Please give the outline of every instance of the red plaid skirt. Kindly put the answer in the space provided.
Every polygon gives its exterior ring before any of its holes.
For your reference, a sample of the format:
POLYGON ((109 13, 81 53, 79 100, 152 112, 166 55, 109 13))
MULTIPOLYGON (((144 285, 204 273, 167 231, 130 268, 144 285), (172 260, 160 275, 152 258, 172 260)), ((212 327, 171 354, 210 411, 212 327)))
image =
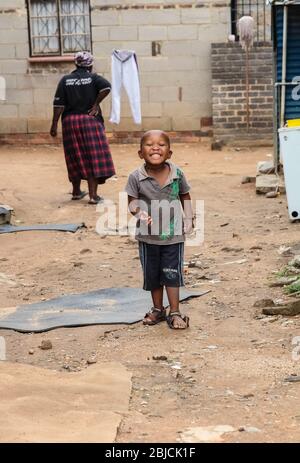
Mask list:
POLYGON ((115 174, 114 166, 103 124, 94 117, 84 114, 72 114, 64 117, 62 121, 62 132, 65 157, 70 182, 81 179, 88 179, 89 177, 98 178, 99 183, 104 183, 107 178, 109 178, 115 174))

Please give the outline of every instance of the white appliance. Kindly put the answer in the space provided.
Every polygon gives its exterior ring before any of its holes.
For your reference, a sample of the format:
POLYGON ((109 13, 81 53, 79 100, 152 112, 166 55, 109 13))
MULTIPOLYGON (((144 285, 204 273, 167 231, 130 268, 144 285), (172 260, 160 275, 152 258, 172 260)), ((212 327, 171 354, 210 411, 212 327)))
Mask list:
POLYGON ((283 165, 285 182, 289 216, 292 221, 300 220, 300 127, 293 127, 285 128, 285 127, 278 130, 279 133, 281 157, 283 165))

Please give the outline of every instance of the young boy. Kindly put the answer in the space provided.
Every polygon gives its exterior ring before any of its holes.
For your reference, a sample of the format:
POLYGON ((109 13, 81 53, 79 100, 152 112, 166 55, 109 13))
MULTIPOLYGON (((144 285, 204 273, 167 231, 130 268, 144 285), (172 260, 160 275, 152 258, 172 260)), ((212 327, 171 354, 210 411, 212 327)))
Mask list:
POLYGON ((136 237, 139 242, 139 252, 144 275, 144 289, 152 292, 153 307, 145 316, 143 321, 144 325, 155 325, 165 319, 171 329, 184 329, 189 327, 189 318, 179 312, 179 287, 184 285, 183 278, 183 267, 184 235, 191 232, 193 227, 193 216, 189 192, 190 188, 182 171, 168 160, 172 155, 169 138, 165 132, 158 130, 150 130, 143 135, 140 146, 139 157, 144 160, 144 165, 130 174, 126 187, 130 211, 137 219, 136 237), (163 305, 163 290, 165 286, 170 308, 168 316, 163 305), (182 209, 185 216, 183 219, 182 209))

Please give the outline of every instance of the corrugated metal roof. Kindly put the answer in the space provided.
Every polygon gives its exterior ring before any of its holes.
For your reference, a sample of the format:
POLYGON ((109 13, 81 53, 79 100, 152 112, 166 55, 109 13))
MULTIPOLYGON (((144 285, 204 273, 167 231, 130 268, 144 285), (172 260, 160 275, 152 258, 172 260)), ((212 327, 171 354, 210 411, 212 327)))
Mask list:
MULTIPOLYGON (((300 4, 298 5, 294 5, 288 9, 288 22, 287 45, 287 68, 286 81, 291 82, 296 76, 300 76, 300 4)), ((283 6, 278 6, 275 11, 275 25, 276 29, 275 36, 275 42, 277 63, 277 81, 281 83, 282 75, 282 52, 283 30, 283 6)), ((286 104, 285 119, 291 119, 300 118, 300 100, 297 101, 292 98, 292 92, 294 87, 288 86, 290 87, 286 87, 286 104)), ((300 90, 298 93, 300 98, 300 90)))

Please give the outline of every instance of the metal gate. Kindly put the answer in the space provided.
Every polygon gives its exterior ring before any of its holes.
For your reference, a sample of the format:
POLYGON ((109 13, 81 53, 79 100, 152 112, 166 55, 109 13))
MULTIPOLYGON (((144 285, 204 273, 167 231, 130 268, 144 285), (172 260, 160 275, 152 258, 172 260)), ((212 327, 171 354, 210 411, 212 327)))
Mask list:
POLYGON ((265 42, 271 40, 271 8, 267 6, 265 0, 231 0, 231 16, 232 34, 236 35, 238 40, 237 31, 237 22, 242 16, 247 15, 252 16, 255 22, 255 36, 254 40, 257 42, 265 42))

